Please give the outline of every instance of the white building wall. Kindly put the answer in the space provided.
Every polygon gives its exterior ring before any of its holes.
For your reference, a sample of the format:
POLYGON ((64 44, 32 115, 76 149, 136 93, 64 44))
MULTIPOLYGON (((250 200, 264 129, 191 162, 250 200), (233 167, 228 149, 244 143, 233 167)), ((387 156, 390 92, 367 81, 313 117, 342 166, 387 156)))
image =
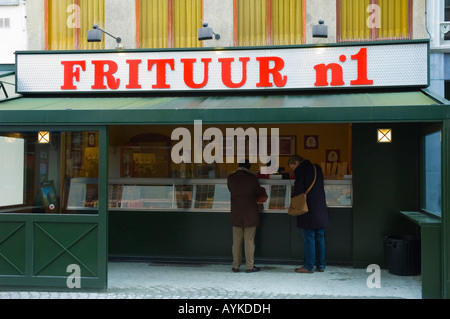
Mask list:
POLYGON ((336 43, 336 0, 306 0, 306 17, 305 40, 306 44, 329 43, 336 43), (319 19, 323 20, 328 29, 328 38, 313 38, 312 35, 313 26, 318 24, 319 19))
MULTIPOLYGON (((0 1, 0 19, 4 20, 0 24, 4 26, 0 28, 0 37, 1 41, 0 50, 0 64, 15 64, 15 57, 14 52, 17 50, 27 50, 27 29, 25 20, 26 14, 25 0, 19 0, 17 5, 2 5, 0 1), (5 27, 4 22, 9 18, 9 27, 5 27)), ((7 3, 6 1, 2 3, 7 3)))
MULTIPOLYGON (((105 0, 105 31, 106 31, 116 37, 121 37, 123 48, 128 49, 136 49, 136 11, 135 0, 105 0)), ((106 49, 114 49, 116 46, 116 40, 110 36, 104 35, 106 49)))
POLYGON ((27 34, 28 50, 45 50, 45 0, 26 0, 26 8, 27 16, 26 14, 27 34))
POLYGON ((233 20, 233 0, 205 0, 204 3, 203 22, 209 23, 208 26, 212 28, 215 33, 220 35, 220 39, 218 40, 215 39, 203 41, 203 47, 230 47, 234 45, 233 30, 234 21, 233 20))

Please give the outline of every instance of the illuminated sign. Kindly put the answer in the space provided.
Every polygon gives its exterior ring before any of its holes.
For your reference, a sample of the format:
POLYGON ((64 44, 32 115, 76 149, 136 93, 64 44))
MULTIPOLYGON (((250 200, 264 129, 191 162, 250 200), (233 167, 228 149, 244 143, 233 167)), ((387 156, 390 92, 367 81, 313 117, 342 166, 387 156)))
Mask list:
POLYGON ((278 47, 262 49, 242 49, 155 51, 105 51, 104 53, 84 51, 76 52, 48 51, 44 53, 36 52, 17 52, 17 93, 23 93, 132 92, 202 91, 253 90, 311 90, 345 88, 363 88, 413 86, 422 87, 428 86, 428 42, 409 42, 383 44, 318 46, 278 47))

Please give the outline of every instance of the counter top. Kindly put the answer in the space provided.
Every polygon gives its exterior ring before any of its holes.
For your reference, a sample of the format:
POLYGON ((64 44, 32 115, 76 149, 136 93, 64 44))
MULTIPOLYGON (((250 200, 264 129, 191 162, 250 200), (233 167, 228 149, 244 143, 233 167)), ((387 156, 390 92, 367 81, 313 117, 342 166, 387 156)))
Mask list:
POLYGON ((436 217, 433 217, 424 213, 416 211, 400 211, 400 214, 404 215, 406 218, 419 225, 419 226, 426 225, 440 225, 442 220, 436 217))

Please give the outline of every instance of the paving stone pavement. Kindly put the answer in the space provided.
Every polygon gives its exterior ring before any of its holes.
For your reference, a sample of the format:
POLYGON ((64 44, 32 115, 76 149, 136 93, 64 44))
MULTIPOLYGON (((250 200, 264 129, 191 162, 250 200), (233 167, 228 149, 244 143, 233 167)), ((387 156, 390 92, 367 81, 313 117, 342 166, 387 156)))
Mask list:
POLYGON ((104 290, 87 290, 82 288, 60 291, 44 289, 29 290, 3 291, 0 287, 0 299, 306 299, 421 299, 421 276, 395 276, 382 268, 380 275, 380 288, 369 288, 367 284, 368 277, 372 274, 365 269, 355 269, 351 267, 328 266, 324 273, 304 274, 298 274, 294 272, 295 265, 261 265, 261 271, 256 273, 246 273, 242 268, 240 273, 232 273, 230 265, 206 264, 163 264, 139 262, 110 262, 108 266, 108 288, 104 290))

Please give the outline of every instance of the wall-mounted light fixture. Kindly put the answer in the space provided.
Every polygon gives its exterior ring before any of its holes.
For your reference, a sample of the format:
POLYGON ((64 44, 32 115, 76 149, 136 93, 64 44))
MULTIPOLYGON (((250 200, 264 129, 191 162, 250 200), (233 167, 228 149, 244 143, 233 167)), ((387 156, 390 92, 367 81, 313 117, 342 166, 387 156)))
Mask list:
POLYGON ((377 139, 378 143, 391 143, 392 141, 392 129, 386 128, 384 129, 378 129, 377 132, 377 139))
POLYGON ((328 36, 328 27, 324 24, 324 20, 323 19, 319 19, 318 22, 319 23, 318 25, 314 25, 312 31, 312 37, 325 38, 329 37, 328 36))
POLYGON ((210 27, 208 27, 208 23, 203 23, 202 26, 202 28, 198 29, 198 40, 201 41, 205 40, 209 40, 213 39, 213 35, 216 40, 218 40, 220 39, 220 35, 213 32, 212 28, 210 27))
POLYGON ((46 144, 50 143, 50 132, 48 131, 39 131, 38 134, 38 143, 42 144, 46 144))
POLYGON ((103 37, 103 33, 107 34, 108 35, 116 40, 116 49, 122 49, 123 47, 120 37, 116 37, 112 35, 104 30, 103 30, 96 24, 94 24, 92 30, 88 30, 87 35, 87 41, 90 42, 101 42, 103 37))

